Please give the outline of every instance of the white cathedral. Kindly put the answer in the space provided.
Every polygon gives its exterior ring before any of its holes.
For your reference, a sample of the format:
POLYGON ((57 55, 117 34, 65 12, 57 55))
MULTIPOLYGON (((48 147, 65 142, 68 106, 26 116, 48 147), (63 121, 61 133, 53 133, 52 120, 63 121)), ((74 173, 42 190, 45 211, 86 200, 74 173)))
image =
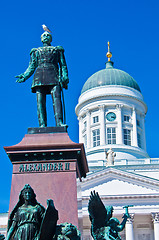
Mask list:
POLYGON ((132 218, 127 221, 125 230, 120 233, 123 240, 159 240, 159 159, 151 159, 146 152, 145 123, 145 116, 147 111, 147 107, 145 103, 138 83, 127 73, 121 70, 114 68, 114 64, 111 60, 112 55, 108 44, 108 48, 106 68, 95 73, 86 81, 83 87, 75 110, 79 121, 79 141, 84 143, 88 163, 90 172, 83 181, 78 183, 78 187, 79 225, 84 239, 87 240, 91 239, 90 230, 90 222, 87 209, 90 192, 94 190, 98 192, 105 205, 112 205, 114 208, 114 216, 121 221, 124 212, 123 205, 134 205, 128 209, 132 218))
MULTIPOLYGON (((75 110, 79 121, 79 142, 84 142, 89 171, 86 178, 81 182, 77 179, 79 228, 82 234, 82 239, 87 240, 92 239, 90 232, 90 222, 88 214, 88 204, 90 192, 94 190, 98 192, 105 205, 111 205, 115 208, 113 216, 118 218, 121 222, 124 211, 123 206, 128 205, 134 205, 129 210, 131 217, 126 224, 126 228, 120 234, 123 240, 159 240, 159 159, 153 159, 149 157, 146 151, 145 124, 145 117, 147 110, 140 88, 136 81, 127 73, 121 70, 114 68, 114 64, 111 60, 112 55, 108 43, 108 48, 106 68, 95 73, 86 81, 83 87, 75 110)), ((6 233, 7 214, 3 213, 0 216, 0 233, 6 233)))

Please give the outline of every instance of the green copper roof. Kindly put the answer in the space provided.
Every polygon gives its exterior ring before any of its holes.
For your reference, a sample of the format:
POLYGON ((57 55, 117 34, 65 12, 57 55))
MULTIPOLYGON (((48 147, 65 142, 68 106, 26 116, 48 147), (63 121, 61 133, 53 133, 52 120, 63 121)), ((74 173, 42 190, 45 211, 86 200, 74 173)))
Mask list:
POLYGON ((106 69, 101 70, 92 75, 85 83, 82 89, 81 94, 85 92, 90 89, 97 87, 104 86, 109 86, 107 85, 113 86, 117 85, 126 86, 138 90, 140 93, 141 91, 136 81, 127 73, 121 70, 113 68, 113 62, 110 61, 106 63, 106 69))

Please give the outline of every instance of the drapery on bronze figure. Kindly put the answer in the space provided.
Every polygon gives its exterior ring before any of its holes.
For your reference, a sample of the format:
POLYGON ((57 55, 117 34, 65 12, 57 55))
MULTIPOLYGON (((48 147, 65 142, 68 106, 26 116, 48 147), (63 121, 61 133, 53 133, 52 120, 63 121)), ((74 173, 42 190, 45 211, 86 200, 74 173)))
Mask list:
POLYGON ((37 111, 39 123, 39 127, 47 127, 46 101, 46 95, 51 94, 53 102, 54 114, 55 116, 56 126, 67 126, 63 122, 63 115, 64 105, 62 109, 61 93, 63 88, 67 89, 67 85, 69 81, 68 76, 68 72, 64 54, 64 49, 60 46, 55 47, 51 46, 52 36, 49 32, 45 31, 41 36, 41 40, 44 46, 37 48, 33 48, 30 53, 31 59, 30 57, 30 62, 28 67, 24 73, 16 76, 18 83, 25 82, 28 78, 32 76, 35 70, 32 86, 32 93, 36 93, 37 99, 37 111))
POLYGON ((94 240, 121 240, 120 234, 118 233, 124 229, 127 219, 131 217, 130 216, 128 212, 128 206, 125 206, 126 212, 123 217, 123 221, 120 223, 118 219, 113 217, 112 218, 113 211, 113 207, 111 206, 104 206, 104 205, 99 195, 99 194, 94 191, 91 194, 88 206, 89 216, 91 223, 91 234, 94 240))
POLYGON ((53 200, 48 200, 47 205, 48 203, 48 207, 47 210, 39 203, 37 202, 36 197, 34 191, 29 184, 26 184, 22 190, 21 191, 19 196, 19 200, 10 215, 8 223, 8 230, 6 240, 43 240, 47 239, 48 240, 52 240, 56 230, 56 226, 58 218, 58 213, 53 204, 53 200))

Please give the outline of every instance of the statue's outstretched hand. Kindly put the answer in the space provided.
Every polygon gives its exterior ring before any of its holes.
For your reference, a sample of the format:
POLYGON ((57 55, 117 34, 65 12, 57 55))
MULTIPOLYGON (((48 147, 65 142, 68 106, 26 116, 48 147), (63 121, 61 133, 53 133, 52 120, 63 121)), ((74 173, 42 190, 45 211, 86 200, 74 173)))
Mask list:
POLYGON ((122 218, 123 218, 127 220, 129 217, 130 219, 130 217, 129 213, 125 213, 122 218))
POLYGON ((21 74, 14 77, 18 78, 16 81, 16 82, 21 83, 21 82, 25 82, 25 78, 24 78, 23 74, 21 74))

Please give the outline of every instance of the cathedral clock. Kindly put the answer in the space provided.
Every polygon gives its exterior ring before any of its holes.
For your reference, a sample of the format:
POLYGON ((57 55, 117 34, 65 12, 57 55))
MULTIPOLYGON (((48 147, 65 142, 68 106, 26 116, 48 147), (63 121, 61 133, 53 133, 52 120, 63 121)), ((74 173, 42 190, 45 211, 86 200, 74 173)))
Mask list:
POLYGON ((114 112, 110 112, 106 115, 106 119, 109 121, 114 121, 116 118, 116 114, 114 112))

